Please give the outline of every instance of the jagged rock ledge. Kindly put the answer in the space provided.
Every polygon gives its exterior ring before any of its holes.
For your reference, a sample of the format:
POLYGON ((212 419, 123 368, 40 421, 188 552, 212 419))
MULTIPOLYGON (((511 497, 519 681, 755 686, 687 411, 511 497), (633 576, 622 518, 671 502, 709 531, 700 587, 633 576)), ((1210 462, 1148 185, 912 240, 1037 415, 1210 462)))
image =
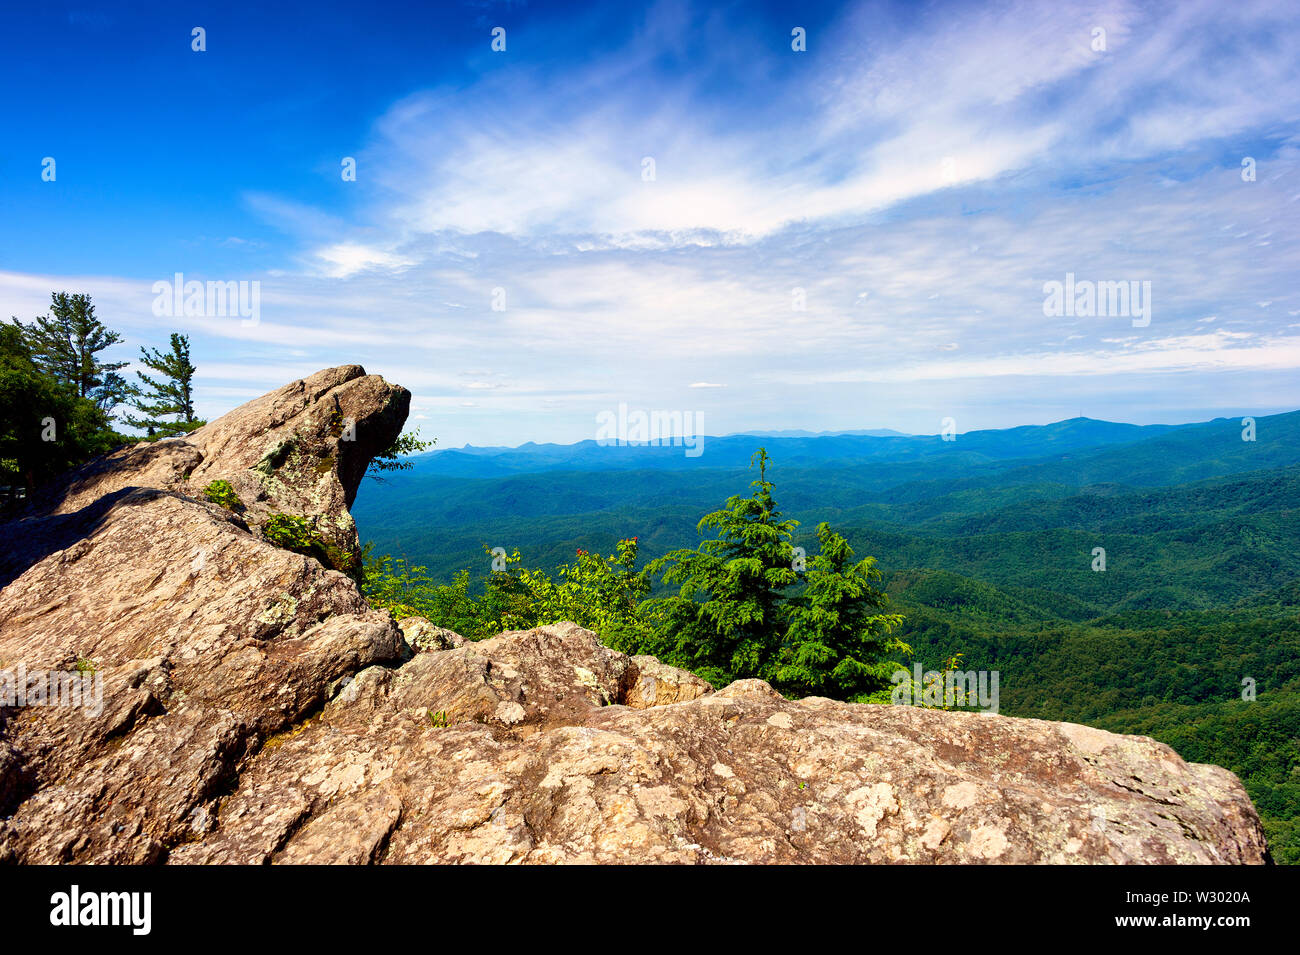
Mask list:
POLYGON ((1187 764, 1165 745, 1069 724, 781 697, 760 681, 740 681, 717 692, 687 672, 605 648, 595 634, 569 623, 472 642, 415 617, 398 622, 369 609, 346 570, 358 547, 348 509, 370 458, 398 436, 410 394, 353 365, 323 371, 249 403, 182 440, 139 445, 91 463, 40 498, 29 515, 1 527, 6 543, 0 599, 0 669, 65 670, 90 660, 104 680, 103 712, 47 706, 0 707, 0 861, 133 863, 398 862, 1034 862, 1259 863, 1267 857, 1257 815, 1237 778, 1219 767, 1187 764), (277 512, 312 519, 327 547, 316 559, 276 547, 259 533, 277 512), (201 490, 217 477, 232 483, 244 506, 235 513, 206 501, 201 490))

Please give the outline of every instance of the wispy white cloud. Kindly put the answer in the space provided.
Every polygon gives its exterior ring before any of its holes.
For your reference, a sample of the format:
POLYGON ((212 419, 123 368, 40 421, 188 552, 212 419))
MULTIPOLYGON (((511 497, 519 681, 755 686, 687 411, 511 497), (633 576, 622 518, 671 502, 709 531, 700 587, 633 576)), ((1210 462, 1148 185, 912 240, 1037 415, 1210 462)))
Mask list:
POLYGON ((363 161, 389 196, 375 212, 388 228, 392 243, 420 234, 497 232, 533 238, 576 235, 581 248, 656 248, 754 240, 795 223, 849 220, 917 196, 1043 166, 1062 172, 1086 162, 1143 160, 1196 144, 1291 123, 1300 107, 1300 62, 1294 57, 1300 26, 1280 5, 1187 3, 1152 10, 1136 4, 1111 2, 1068 6, 1031 3, 934 8, 905 30, 881 25, 876 8, 863 6, 816 40, 806 69, 743 103, 739 120, 700 106, 692 75, 655 76, 643 50, 614 50, 597 63, 559 77, 489 78, 467 89, 414 93, 381 118, 363 161), (1105 50, 1093 50, 1095 28, 1105 29, 1105 50), (654 181, 644 181, 645 158, 653 160, 654 181), (613 81, 596 91, 594 76, 613 81), (1264 37, 1273 55, 1258 55, 1264 37))
POLYGON ((356 243, 349 242, 327 246, 316 250, 317 257, 325 263, 325 274, 334 278, 346 278, 366 270, 380 270, 390 272, 397 272, 418 264, 416 260, 356 243))

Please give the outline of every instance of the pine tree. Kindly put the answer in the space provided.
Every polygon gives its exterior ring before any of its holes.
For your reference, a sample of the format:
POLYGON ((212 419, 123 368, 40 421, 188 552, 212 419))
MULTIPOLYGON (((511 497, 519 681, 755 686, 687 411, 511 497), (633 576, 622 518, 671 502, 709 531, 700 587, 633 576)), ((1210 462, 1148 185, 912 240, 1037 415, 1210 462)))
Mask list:
POLYGON ((95 315, 95 308, 88 294, 53 293, 49 317, 38 316, 30 326, 18 323, 34 362, 40 371, 68 385, 78 397, 93 401, 108 414, 129 395, 129 386, 117 371, 126 366, 127 362, 103 363, 95 356, 106 348, 121 341, 121 337, 104 326, 95 315))
POLYGON ((92 399, 103 412, 111 419, 116 419, 115 411, 118 407, 129 403, 134 391, 130 383, 115 370, 125 364, 115 364, 103 366, 104 373, 101 385, 92 393, 92 399))
POLYGON ((680 584, 679 595, 654 602, 647 610, 657 617, 667 653, 689 665, 705 678, 718 683, 761 675, 779 650, 782 636, 781 602, 784 591, 798 580, 793 565, 792 532, 799 522, 783 519, 772 495, 773 484, 765 478, 770 459, 761 447, 750 462, 761 470, 749 497, 731 496, 723 509, 705 516, 698 524, 701 533, 714 528, 718 537, 702 542, 698 550, 677 550, 650 564, 651 574, 663 573, 664 583, 680 584))
POLYGON ((136 372, 143 386, 133 388, 132 404, 144 417, 129 415, 124 420, 129 426, 145 430, 150 438, 168 437, 188 433, 206 423, 195 418, 193 405, 192 382, 196 369, 191 363, 188 336, 173 332, 170 337, 171 351, 165 353, 155 349, 141 348, 143 364, 162 376, 161 380, 149 377, 142 372, 136 372), (175 420, 164 420, 172 416, 175 420))
POLYGON ((816 695, 861 700, 891 686, 890 677, 901 665, 885 660, 885 654, 911 650, 889 633, 903 621, 902 615, 884 613, 889 598, 874 585, 881 579, 872 557, 854 562, 854 553, 846 539, 824 522, 817 527, 820 553, 809 562, 805 592, 791 604, 786 640, 778 664, 771 670, 772 682, 781 690, 796 696, 816 695))

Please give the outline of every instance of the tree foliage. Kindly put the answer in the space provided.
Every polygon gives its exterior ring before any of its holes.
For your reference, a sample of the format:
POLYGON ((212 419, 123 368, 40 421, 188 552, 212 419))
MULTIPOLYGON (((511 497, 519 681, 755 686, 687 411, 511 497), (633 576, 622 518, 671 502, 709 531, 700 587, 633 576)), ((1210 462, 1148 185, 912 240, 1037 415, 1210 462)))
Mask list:
POLYGON ((881 576, 870 556, 857 561, 847 540, 824 522, 816 528, 821 552, 809 562, 806 589, 790 606, 784 645, 772 672, 773 685, 796 696, 817 695, 856 700, 867 699, 891 687, 890 677, 901 666, 887 659, 888 654, 911 652, 909 646, 889 634, 904 621, 901 614, 883 612, 889 600, 876 585, 881 576))
POLYGON ((874 586, 879 576, 870 557, 855 562, 846 541, 824 524, 818 529, 823 552, 814 558, 802 596, 790 538, 797 523, 782 518, 766 473, 771 461, 761 448, 752 459, 759 472, 748 496, 732 496, 724 509, 707 514, 698 524, 699 531, 714 533, 695 550, 677 550, 638 570, 638 538, 623 538, 608 557, 579 549, 575 558, 550 572, 520 567, 520 552, 487 551, 494 569, 475 587, 467 570, 457 573, 450 584, 437 584, 424 566, 409 566, 402 558, 366 556, 363 587, 371 603, 398 616, 419 615, 470 638, 568 620, 597 632, 606 644, 629 653, 653 653, 666 663, 688 668, 719 686, 740 678, 765 677, 791 693, 818 692, 841 697, 863 697, 888 685, 889 674, 898 667, 883 656, 908 649, 887 635, 901 618, 884 612, 887 597, 874 586), (651 597, 658 576, 678 593, 651 597))
POLYGON ((374 456, 365 475, 383 484, 382 473, 409 470, 412 466, 411 462, 404 459, 408 455, 430 450, 436 443, 436 439, 421 440, 418 430, 411 432, 406 432, 399 435, 390 446, 374 456))
POLYGON ((31 491, 62 472, 121 444, 126 439, 112 431, 104 411, 93 401, 77 394, 69 384, 44 372, 33 357, 21 324, 0 325, 0 483, 11 489, 6 495, 5 505, 10 508, 21 494, 31 491))
POLYGON ((95 308, 89 294, 52 293, 49 316, 39 316, 28 326, 13 320, 20 327, 32 360, 41 372, 69 386, 75 395, 93 402, 108 415, 128 396, 129 389, 124 379, 117 373, 127 362, 101 362, 97 353, 121 341, 120 335, 108 329, 95 315, 95 308))
POLYGON ((193 401, 193 380, 196 369, 190 360, 188 336, 173 332, 170 337, 170 350, 166 352, 157 349, 141 347, 141 363, 157 374, 156 378, 137 371, 140 384, 132 389, 131 403, 142 414, 126 416, 125 421, 129 426, 143 430, 151 438, 169 437, 189 433, 206 423, 196 418, 193 401))
POLYGON ((669 658, 682 661, 713 682, 729 682, 741 675, 758 676, 765 673, 780 651, 782 600, 786 590, 798 582, 791 540, 797 521, 783 519, 772 494, 773 486, 766 474, 770 459, 762 447, 754 454, 751 465, 759 468, 759 478, 751 483, 751 495, 729 497, 725 508, 706 515, 697 525, 701 534, 712 529, 717 536, 702 542, 697 549, 673 551, 650 564, 650 574, 662 574, 665 583, 678 586, 679 594, 659 600, 651 609, 662 618, 663 644, 659 651, 669 658))
POLYGON ((630 538, 618 542, 615 553, 607 557, 578 548, 575 561, 561 565, 553 576, 542 571, 526 570, 521 573, 521 581, 533 600, 537 624, 545 624, 572 621, 601 634, 612 645, 634 647, 645 643, 652 632, 639 608, 652 589, 648 571, 635 569, 638 557, 638 539, 630 538))

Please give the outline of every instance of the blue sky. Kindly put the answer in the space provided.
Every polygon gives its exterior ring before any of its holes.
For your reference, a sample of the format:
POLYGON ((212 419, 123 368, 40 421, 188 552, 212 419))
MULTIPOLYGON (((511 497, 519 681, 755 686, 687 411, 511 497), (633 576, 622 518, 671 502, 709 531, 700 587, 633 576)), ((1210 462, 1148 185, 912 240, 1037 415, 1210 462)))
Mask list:
POLYGON ((56 289, 92 293, 105 322, 125 335, 122 359, 180 329, 192 336, 200 413, 210 417, 317 368, 354 361, 414 391, 413 423, 442 446, 592 439, 599 412, 619 407, 696 412, 709 433, 778 428, 937 431, 946 416, 962 431, 1087 416, 1145 423, 1300 409, 1300 14, 1291 3, 562 4, 467 3, 265 5, 239 13, 217 4, 29 5, 9 10, 0 48, 4 109, 0 140, 0 315, 31 319, 56 289), (153 284, 181 272, 188 281, 260 281, 260 318, 155 316, 153 284), (1044 282, 1078 280, 1151 282, 1149 325, 1121 316, 1045 316, 1044 282), (807 51, 791 50, 792 28, 805 28, 807 51), (191 50, 193 27, 206 29, 206 52, 191 50), (506 29, 506 51, 491 50, 493 27, 506 29), (343 157, 356 158, 356 181, 341 178, 343 157), (43 158, 56 159, 56 180, 42 181, 43 158))

